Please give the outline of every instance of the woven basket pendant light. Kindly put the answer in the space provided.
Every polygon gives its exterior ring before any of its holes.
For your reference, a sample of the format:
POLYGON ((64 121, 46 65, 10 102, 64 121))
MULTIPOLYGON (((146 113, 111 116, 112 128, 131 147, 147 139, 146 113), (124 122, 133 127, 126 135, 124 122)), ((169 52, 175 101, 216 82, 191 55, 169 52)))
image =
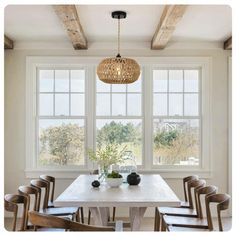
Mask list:
POLYGON ((113 84, 127 84, 135 82, 139 77, 140 73, 140 67, 136 61, 132 59, 128 58, 124 58, 120 56, 120 19, 122 19, 126 18, 126 12, 120 11, 114 11, 116 12, 112 12, 112 18, 118 19, 118 53, 116 57, 110 58, 106 58, 100 62, 100 63, 97 68, 97 74, 100 80, 106 83, 113 84))

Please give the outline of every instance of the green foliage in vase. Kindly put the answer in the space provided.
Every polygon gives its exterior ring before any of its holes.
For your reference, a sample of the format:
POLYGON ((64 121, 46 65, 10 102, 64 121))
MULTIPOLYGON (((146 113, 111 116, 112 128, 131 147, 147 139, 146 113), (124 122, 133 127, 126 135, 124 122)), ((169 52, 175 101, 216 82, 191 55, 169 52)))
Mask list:
POLYGON ((97 164, 103 168, 107 168, 112 165, 115 164, 119 164, 123 162, 123 156, 126 150, 126 146, 121 149, 121 151, 119 151, 119 148, 117 144, 109 144, 104 147, 101 148, 101 146, 95 153, 94 151, 89 149, 88 151, 88 155, 90 160, 97 163, 97 164))

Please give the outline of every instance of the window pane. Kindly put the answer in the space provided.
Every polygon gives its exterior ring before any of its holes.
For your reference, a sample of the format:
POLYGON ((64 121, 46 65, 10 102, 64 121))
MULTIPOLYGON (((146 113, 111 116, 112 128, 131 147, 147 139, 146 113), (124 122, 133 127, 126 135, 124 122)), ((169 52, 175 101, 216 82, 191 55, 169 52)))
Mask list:
POLYGON ((54 90, 54 71, 52 70, 40 70, 39 73, 39 91, 42 92, 53 92, 54 90))
POLYGON ((85 71, 83 70, 71 70, 71 92, 84 92, 85 90, 85 71))
POLYGON ((74 116, 83 116, 84 114, 84 95, 82 94, 71 94, 71 115, 74 116))
POLYGON ((96 80, 97 92, 110 92, 111 85, 103 82, 97 77, 96 76, 96 80))
POLYGON ((133 83, 127 85, 127 91, 130 92, 140 92, 142 91, 141 87, 142 79, 142 75, 140 75, 138 80, 133 83))
POLYGON ((183 115, 190 116, 197 116, 198 114, 198 94, 185 94, 184 99, 184 112, 185 114, 183 115))
POLYGON ((39 119, 39 157, 38 162, 39 166, 59 166, 80 165, 85 165, 84 156, 84 120, 73 120, 65 119, 67 120, 51 119, 39 119))
POLYGON ((166 70, 154 70, 153 73, 153 91, 156 92, 167 92, 168 78, 168 71, 166 70))
POLYGON ((181 70, 169 70, 169 92, 183 92, 183 71, 181 70))
POLYGON ((126 84, 112 84, 112 92, 126 92, 126 84))
POLYGON ((69 70, 55 70, 55 92, 69 92, 69 70))
POLYGON ((97 139, 97 148, 103 148, 108 144, 117 144, 119 149, 120 150, 126 146, 126 150, 131 152, 135 160, 137 165, 141 165, 142 163, 142 121, 139 119, 134 119, 130 120, 124 119, 120 120, 116 119, 114 120, 108 119, 106 120, 98 120, 96 121, 97 133, 96 137, 97 139))
POLYGON ((68 116, 69 114, 69 95, 67 94, 56 94, 55 97, 55 115, 59 116, 61 115, 68 116))
POLYGON ((97 101, 96 108, 96 112, 98 116, 103 116, 110 115, 110 94, 97 94, 97 96, 96 103, 97 101))
POLYGON ((172 116, 179 115, 179 116, 183 115, 183 95, 181 94, 169 94, 169 115, 172 116))
POLYGON ((199 71, 197 70, 185 70, 184 73, 184 88, 185 92, 198 92, 199 90, 198 86, 199 87, 198 83, 199 79, 199 71))
POLYGON ((40 94, 39 109, 39 115, 42 116, 52 116, 53 114, 53 95, 51 94, 40 94))
POLYGON ((166 116, 167 114, 167 94, 154 94, 153 101, 153 114, 159 116, 166 116))
POLYGON ((128 114, 126 115, 135 116, 140 116, 141 114, 141 94, 129 94, 127 95, 128 97, 127 112, 128 114))
POLYGON ((154 139, 153 152, 153 165, 187 165, 192 166, 199 165, 199 149, 200 145, 199 136, 199 120, 195 119, 188 120, 186 119, 155 119, 154 122, 154 134, 153 141, 154 139))
POLYGON ((112 114, 113 116, 126 115, 126 95, 124 94, 112 94, 112 114))

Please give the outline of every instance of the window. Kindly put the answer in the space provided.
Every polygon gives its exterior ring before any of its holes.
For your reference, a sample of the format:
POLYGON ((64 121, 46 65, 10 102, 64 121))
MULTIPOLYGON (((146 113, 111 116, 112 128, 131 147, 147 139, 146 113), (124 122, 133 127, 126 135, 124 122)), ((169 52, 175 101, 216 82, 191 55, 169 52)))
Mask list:
POLYGON ((134 156, 140 173, 161 173, 163 177, 181 177, 195 173, 205 177, 210 176, 212 142, 211 141, 212 132, 211 121, 211 78, 211 59, 206 57, 165 57, 139 58, 139 62, 142 67, 142 73, 139 79, 134 83, 126 85, 112 85, 101 82, 96 76, 96 66, 99 62, 99 58, 77 57, 27 57, 26 98, 26 177, 34 178, 44 171, 58 177, 69 178, 77 177, 78 173, 87 173, 95 167, 87 157, 87 148, 95 149, 110 143, 116 143, 121 148, 125 146, 134 156))
POLYGON ((126 146, 127 151, 131 151, 136 161, 136 165, 142 165, 143 150, 142 137, 142 127, 143 123, 142 110, 142 75, 136 82, 127 85, 121 84, 114 84, 112 85, 104 83, 97 78, 96 79, 96 144, 98 148, 109 143, 113 143, 119 145, 121 149, 126 146))
POLYGON ((201 152, 200 138, 201 116, 199 107, 201 107, 200 100, 200 73, 199 69, 155 69, 153 72, 153 118, 154 116, 153 125, 153 165, 171 165, 180 166, 178 165, 198 166, 200 160, 201 152))
POLYGON ((37 143, 37 166, 62 166, 85 165, 85 152, 84 154, 85 144, 85 70, 81 69, 38 69, 38 83, 37 96, 38 100, 37 119, 38 132, 37 143))

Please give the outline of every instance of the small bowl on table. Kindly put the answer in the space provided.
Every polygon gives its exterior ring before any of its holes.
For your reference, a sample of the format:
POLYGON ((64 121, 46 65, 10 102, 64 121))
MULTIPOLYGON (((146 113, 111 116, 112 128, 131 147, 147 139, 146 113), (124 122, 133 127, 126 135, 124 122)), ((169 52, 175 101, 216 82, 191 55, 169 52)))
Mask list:
POLYGON ((111 173, 107 175, 109 176, 106 177, 106 183, 109 185, 107 186, 114 187, 119 187, 123 182, 123 176, 121 175, 117 172, 112 171, 114 172, 111 173))
POLYGON ((119 187, 123 182, 123 178, 106 178, 106 183, 111 187, 119 187))

